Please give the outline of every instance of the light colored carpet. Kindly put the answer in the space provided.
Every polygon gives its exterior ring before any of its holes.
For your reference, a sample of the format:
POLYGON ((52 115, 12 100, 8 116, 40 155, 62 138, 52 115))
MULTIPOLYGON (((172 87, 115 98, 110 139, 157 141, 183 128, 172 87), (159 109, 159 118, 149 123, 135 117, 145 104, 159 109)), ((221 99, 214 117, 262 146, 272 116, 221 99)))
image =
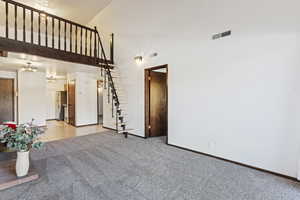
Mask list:
POLYGON ((41 178, 37 181, 0 192, 0 200, 7 200, 119 200, 192 200, 196 199, 203 200, 300 200, 300 184, 283 178, 197 154, 165 145, 162 138, 157 138, 144 140, 132 136, 125 140, 122 136, 107 132, 48 143, 43 150, 31 152, 32 163, 40 170, 41 178))

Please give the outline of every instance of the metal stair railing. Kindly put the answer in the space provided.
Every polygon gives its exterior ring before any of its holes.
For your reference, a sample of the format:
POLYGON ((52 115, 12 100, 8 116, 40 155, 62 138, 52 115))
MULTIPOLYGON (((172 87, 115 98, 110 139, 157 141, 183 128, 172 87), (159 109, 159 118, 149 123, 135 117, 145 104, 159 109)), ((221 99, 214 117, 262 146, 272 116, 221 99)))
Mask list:
POLYGON ((98 41, 100 49, 99 48, 98 56, 102 56, 103 64, 101 64, 105 71, 104 78, 104 87, 107 87, 108 93, 108 100, 112 105, 112 117, 116 119, 116 131, 118 134, 119 130, 119 123, 122 129, 121 131, 127 139, 128 135, 128 133, 126 130, 126 125, 124 122, 124 116, 122 116, 122 111, 120 107, 120 103, 116 88, 115 89, 115 84, 111 73, 111 69, 112 67, 110 66, 106 56, 102 41, 99 32, 98 32, 96 27, 95 26, 96 33, 98 37, 98 41), (110 94, 112 94, 111 96, 110 98, 110 94))

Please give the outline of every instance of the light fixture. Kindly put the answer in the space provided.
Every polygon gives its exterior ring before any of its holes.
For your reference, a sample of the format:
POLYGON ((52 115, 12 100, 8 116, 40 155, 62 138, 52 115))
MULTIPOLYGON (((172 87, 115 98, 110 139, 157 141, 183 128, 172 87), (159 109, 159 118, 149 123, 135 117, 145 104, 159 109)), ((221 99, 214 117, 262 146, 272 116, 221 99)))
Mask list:
POLYGON ((47 78, 46 78, 48 82, 54 82, 58 79, 56 77, 52 75, 53 76, 47 76, 47 78))
POLYGON ((104 85, 104 81, 103 80, 99 80, 98 83, 98 88, 102 88, 104 85))
POLYGON ((21 71, 26 72, 37 72, 38 67, 37 69, 37 67, 32 67, 30 62, 28 62, 26 67, 25 65, 21 70, 21 71))
POLYGON ((137 56, 134 58, 135 60, 138 65, 142 64, 143 60, 143 57, 141 56, 137 56))
POLYGON ((66 77, 64 76, 57 76, 56 74, 52 75, 54 74, 50 75, 52 74, 48 75, 47 76, 46 78, 48 82, 54 82, 58 80, 66 80, 66 77))

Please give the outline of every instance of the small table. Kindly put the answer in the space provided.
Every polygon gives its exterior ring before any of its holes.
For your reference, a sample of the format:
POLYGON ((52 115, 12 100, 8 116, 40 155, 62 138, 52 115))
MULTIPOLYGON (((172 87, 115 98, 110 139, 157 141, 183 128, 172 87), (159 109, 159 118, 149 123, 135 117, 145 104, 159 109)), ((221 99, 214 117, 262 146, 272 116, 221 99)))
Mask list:
POLYGON ((30 167, 28 175, 23 177, 18 178, 16 175, 15 168, 16 161, 14 158, 13 160, 5 161, 1 161, 0 164, 0 191, 25 183, 33 181, 38 179, 40 177, 39 176, 35 169, 31 167, 30 167))

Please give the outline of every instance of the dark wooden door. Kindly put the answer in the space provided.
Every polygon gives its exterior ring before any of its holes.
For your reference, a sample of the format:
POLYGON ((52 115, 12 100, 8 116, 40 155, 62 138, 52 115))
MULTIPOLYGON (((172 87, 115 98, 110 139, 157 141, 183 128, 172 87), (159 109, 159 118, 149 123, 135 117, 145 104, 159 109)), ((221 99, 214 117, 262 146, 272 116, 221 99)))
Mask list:
POLYGON ((6 121, 14 121, 14 80, 12 79, 0 79, 0 124, 6 121))
POLYGON ((75 106, 75 82, 73 83, 69 83, 68 86, 68 112, 69 124, 70 124, 74 126, 75 126, 76 122, 75 124, 75 111, 76 113, 75 106))
POLYGON ((167 134, 167 78, 166 73, 157 72, 151 71, 150 74, 150 100, 149 104, 150 108, 150 117, 149 115, 150 123, 150 137, 162 136, 166 136, 167 134))

